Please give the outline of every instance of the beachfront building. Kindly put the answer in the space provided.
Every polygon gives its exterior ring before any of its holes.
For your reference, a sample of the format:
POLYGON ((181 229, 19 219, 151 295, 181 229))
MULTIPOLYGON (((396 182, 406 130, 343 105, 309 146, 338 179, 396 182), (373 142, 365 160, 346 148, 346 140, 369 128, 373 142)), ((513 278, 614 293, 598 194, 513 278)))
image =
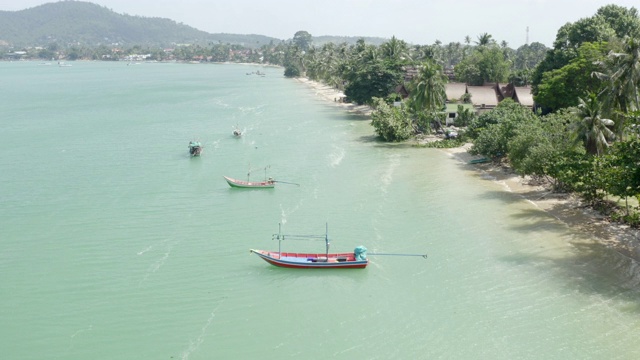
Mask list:
POLYGON ((458 105, 461 105, 465 108, 469 108, 473 109, 472 104, 463 102, 467 93, 467 85, 464 83, 459 83, 451 82, 446 84, 445 83, 446 103, 446 110, 445 108, 446 115, 446 119, 445 123, 447 126, 454 124, 455 120, 458 115, 458 105))
POLYGON ((499 101, 499 94, 495 85, 485 85, 481 86, 467 86, 467 93, 471 96, 470 100, 476 110, 478 114, 494 109, 498 105, 499 101))
POLYGON ((526 86, 522 87, 517 87, 512 84, 489 84, 481 86, 472 86, 461 83, 448 83, 445 85, 447 97, 447 103, 453 103, 461 101, 464 97, 470 97, 469 101, 478 114, 494 109, 499 103, 505 99, 509 98, 520 104, 533 110, 535 106, 530 87, 526 86))

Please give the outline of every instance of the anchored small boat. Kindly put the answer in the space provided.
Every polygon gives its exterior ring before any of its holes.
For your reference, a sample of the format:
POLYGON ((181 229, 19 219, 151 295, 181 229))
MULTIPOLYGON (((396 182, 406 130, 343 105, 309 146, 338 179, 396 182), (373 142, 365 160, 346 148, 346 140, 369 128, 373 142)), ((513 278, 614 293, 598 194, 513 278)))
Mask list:
POLYGON ((198 141, 191 141, 189 144, 189 152, 190 156, 200 156, 202 152, 202 144, 198 141))
POLYGON ((235 137, 241 137, 243 133, 239 128, 237 125, 236 125, 233 130, 233 132, 232 132, 235 137))
POLYGON ((250 252, 254 253, 267 262, 275 266, 289 268, 305 269, 314 268, 318 269, 339 268, 353 269, 360 268, 365 268, 369 262, 367 258, 367 249, 363 246, 357 246, 353 252, 329 253, 329 248, 330 244, 328 236, 328 224, 324 235, 286 235, 281 233, 281 224, 278 233, 273 235, 273 239, 277 239, 279 243, 278 251, 270 251, 251 249, 250 252), (281 252, 281 243, 284 239, 289 240, 318 239, 324 239, 326 246, 326 251, 323 253, 307 253, 281 252))
POLYGON ((257 169, 252 169, 250 168, 247 174, 247 180, 241 180, 233 178, 227 176, 223 176, 223 177, 231 187, 238 188, 274 188, 276 183, 282 183, 295 185, 300 186, 299 184, 291 182, 279 181, 274 180, 272 177, 267 177, 267 170, 271 166, 266 166, 268 167, 257 169), (251 181, 250 178, 251 173, 256 170, 263 170, 264 168, 265 176, 263 181, 251 181))
POLYGON ((276 181, 271 178, 269 178, 264 181, 246 181, 232 178, 227 176, 223 176, 224 178, 231 187, 242 188, 274 188, 276 181))
POLYGON ((250 251, 254 253, 270 264, 280 267, 293 268, 352 268, 365 268, 368 264, 368 259, 361 260, 357 260, 356 256, 353 252, 347 253, 328 253, 330 254, 279 252, 251 249, 250 251))
POLYGON ((485 163, 490 161, 490 159, 485 157, 481 157, 483 158, 479 158, 473 159, 468 161, 468 164, 476 164, 485 163))

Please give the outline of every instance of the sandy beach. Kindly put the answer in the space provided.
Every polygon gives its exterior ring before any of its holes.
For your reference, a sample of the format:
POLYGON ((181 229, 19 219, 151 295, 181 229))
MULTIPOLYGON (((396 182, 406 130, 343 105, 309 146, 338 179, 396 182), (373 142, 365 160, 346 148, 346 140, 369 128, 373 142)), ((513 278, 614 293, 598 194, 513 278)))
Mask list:
MULTIPOLYGON (((562 193, 555 193, 541 184, 532 183, 530 178, 517 176, 511 169, 490 163, 468 165, 472 170, 484 175, 480 178, 496 182, 504 187, 505 191, 515 193, 568 226, 583 232, 593 239, 636 261, 640 261, 640 230, 631 228, 629 226, 609 222, 606 217, 586 206, 575 195, 562 193)), ((296 79, 311 88, 316 95, 350 112, 370 116, 372 109, 368 106, 359 106, 354 104, 344 103, 339 100, 345 95, 335 88, 302 77, 296 79)), ((455 160, 465 163, 476 157, 467 152, 470 144, 457 148, 440 150, 447 152, 455 160)))
POLYGON ((371 107, 364 105, 360 105, 341 102, 345 95, 340 91, 327 85, 301 77, 297 78, 297 80, 305 84, 313 90, 316 95, 326 100, 326 101, 334 103, 335 105, 343 108, 347 111, 353 113, 369 116, 372 111, 371 107))

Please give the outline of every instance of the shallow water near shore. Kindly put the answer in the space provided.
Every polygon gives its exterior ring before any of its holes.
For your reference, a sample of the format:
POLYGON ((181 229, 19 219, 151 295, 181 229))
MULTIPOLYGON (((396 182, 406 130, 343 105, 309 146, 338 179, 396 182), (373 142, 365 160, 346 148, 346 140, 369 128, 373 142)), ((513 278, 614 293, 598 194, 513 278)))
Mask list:
MULTIPOLYGON (((0 350, 6 359, 280 359, 285 358, 378 359, 640 359, 640 303, 637 264, 597 243, 586 233, 572 229, 442 151, 376 142, 368 120, 321 100, 302 83, 283 78, 282 69, 247 65, 141 64, 75 62, 69 67, 46 66, 28 62, 0 62, 2 130, 0 134, 0 269, 0 350), (280 222, 289 234, 323 234, 327 222, 333 251, 349 251, 362 244, 371 252, 428 254, 428 258, 372 256, 365 270, 294 270, 275 268, 248 252, 251 248, 271 250, 279 246, 271 237, 280 222), (222 176, 245 178, 249 167, 257 169, 250 178, 273 177, 284 182, 269 190, 242 190, 229 188, 222 176), (190 159, 186 145, 195 138, 204 144, 203 156, 190 159), (245 132, 240 139, 231 134, 236 124, 245 132), (250 74, 259 69, 266 77, 250 74)), ((323 252, 323 242, 284 242, 282 250, 323 252)))

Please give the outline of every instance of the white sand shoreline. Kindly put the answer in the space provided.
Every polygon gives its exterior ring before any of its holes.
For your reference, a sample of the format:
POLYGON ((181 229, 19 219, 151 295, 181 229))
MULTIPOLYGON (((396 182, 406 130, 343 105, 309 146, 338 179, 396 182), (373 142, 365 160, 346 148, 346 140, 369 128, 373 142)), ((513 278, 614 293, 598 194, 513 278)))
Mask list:
POLYGON ((314 90, 315 94, 325 100, 343 108, 349 112, 366 116, 370 116, 372 111, 371 107, 364 105, 360 105, 339 101, 345 96, 342 92, 332 87, 309 79, 304 77, 299 77, 295 79, 305 84, 309 87, 314 90))
MULTIPOLYGON (((477 171, 487 174, 489 179, 503 185, 506 191, 515 193, 568 226, 589 235, 593 240, 615 250, 621 254, 640 263, 640 230, 631 228, 626 225, 612 223, 596 211, 586 206, 574 195, 568 194, 553 193, 542 185, 530 183, 530 179, 521 177, 515 174, 509 169, 500 167, 489 163, 482 164, 468 165, 477 171)), ((344 95, 338 90, 329 86, 302 77, 296 79, 311 88, 317 95, 325 100, 343 108, 349 112, 370 116, 372 109, 368 106, 360 106, 337 101, 344 95)), ((466 164, 475 157, 468 153, 469 144, 461 147, 441 150, 450 154, 455 159, 466 164)))
MULTIPOLYGON (((586 205, 574 194, 560 193, 555 193, 541 184, 531 183, 531 178, 518 176, 511 169, 501 167, 490 163, 469 165, 476 171, 486 173, 491 180, 504 185, 505 190, 519 195, 539 209, 544 211, 568 226, 586 234, 592 239, 638 262, 640 261, 640 230, 632 228, 626 225, 609 222, 606 217, 586 205)), ((467 152, 470 143, 462 147, 444 150, 457 160, 466 164, 475 157, 467 152)))

